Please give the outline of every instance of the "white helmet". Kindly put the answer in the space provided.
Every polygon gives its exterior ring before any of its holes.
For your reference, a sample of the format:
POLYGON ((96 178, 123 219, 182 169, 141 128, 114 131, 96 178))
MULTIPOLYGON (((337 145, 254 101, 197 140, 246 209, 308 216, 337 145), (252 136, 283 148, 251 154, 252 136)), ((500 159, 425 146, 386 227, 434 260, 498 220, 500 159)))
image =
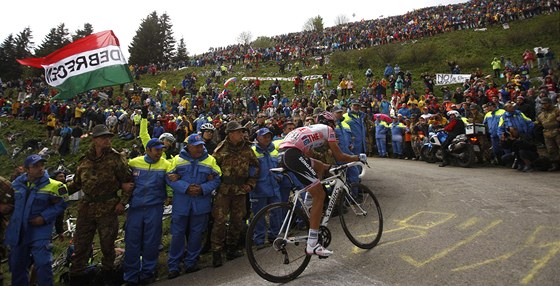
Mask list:
POLYGON ((215 131, 216 129, 212 123, 205 123, 201 125, 200 130, 201 132, 209 130, 210 131, 215 131))
POLYGON ((172 143, 174 143, 176 140, 174 136, 170 133, 167 132, 160 135, 159 140, 163 141, 166 140, 172 143))
POLYGON ((459 115, 461 114, 457 111, 455 110, 451 110, 447 112, 448 117, 449 116, 454 115, 457 117, 461 116, 459 115))

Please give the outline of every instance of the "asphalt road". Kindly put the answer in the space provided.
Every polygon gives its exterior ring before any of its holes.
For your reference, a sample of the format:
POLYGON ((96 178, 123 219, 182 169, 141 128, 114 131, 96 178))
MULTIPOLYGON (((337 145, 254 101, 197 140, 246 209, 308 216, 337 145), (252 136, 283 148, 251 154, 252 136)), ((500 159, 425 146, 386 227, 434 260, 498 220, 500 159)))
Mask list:
MULTIPOLYGON (((466 169, 450 166, 443 168, 423 162, 388 159, 370 159, 371 167, 363 182, 374 191, 380 202, 384 217, 384 232, 379 245, 373 249, 366 251, 354 247, 344 235, 337 218, 331 220, 329 227, 333 234, 333 241, 330 247, 335 253, 332 257, 322 260, 314 258, 299 278, 287 284, 292 285, 544 285, 560 285, 560 173, 535 172, 525 173, 510 169, 491 167, 466 169)), ((211 261, 201 261, 202 271, 181 276, 173 280, 162 280, 157 285, 272 285, 255 274, 248 262, 247 257, 227 262, 221 268, 211 268, 211 261)))

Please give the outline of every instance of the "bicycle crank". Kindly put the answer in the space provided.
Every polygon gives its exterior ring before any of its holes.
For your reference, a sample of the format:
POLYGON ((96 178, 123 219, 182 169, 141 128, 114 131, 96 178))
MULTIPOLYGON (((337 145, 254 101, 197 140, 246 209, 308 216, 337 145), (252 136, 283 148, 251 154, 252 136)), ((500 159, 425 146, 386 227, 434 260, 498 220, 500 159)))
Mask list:
POLYGON ((331 232, 326 226, 320 226, 319 231, 319 241, 322 246, 326 248, 327 247, 330 245, 332 239, 331 232))

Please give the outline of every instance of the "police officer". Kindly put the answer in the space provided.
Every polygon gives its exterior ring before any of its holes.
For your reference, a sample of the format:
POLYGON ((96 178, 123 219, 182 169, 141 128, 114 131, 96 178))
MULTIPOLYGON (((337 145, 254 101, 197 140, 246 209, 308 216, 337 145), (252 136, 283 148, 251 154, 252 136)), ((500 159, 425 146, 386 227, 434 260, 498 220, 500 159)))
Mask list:
POLYGON ((246 195, 255 188, 257 177, 249 174, 259 174, 259 163, 248 141, 244 137, 244 132, 248 131, 236 121, 229 121, 226 127, 226 139, 221 142, 217 147, 213 155, 222 172, 221 184, 217 191, 212 212, 214 218, 214 222, 211 240, 213 256, 213 266, 218 267, 222 265, 222 258, 221 253, 224 247, 224 241, 226 238, 226 223, 228 216, 230 222, 229 229, 229 233, 226 244, 227 248, 226 259, 231 260, 244 255, 242 251, 237 249, 237 245, 243 225, 243 219, 246 213, 246 195))
POLYGON ((156 279, 155 272, 158 262, 159 250, 162 234, 162 220, 164 203, 167 197, 166 186, 166 174, 173 170, 170 162, 162 158, 164 143, 157 138, 153 138, 146 144, 146 155, 134 158, 129 162, 134 178, 134 187, 130 201, 127 217, 125 235, 125 254, 123 263, 124 279, 129 284, 150 284, 156 279))
POLYGON ((168 182, 173 190, 173 209, 171 227, 171 233, 172 237, 168 255, 168 278, 173 279, 179 276, 181 260, 184 256, 185 274, 200 270, 197 263, 198 257, 201 252, 203 234, 207 227, 208 222, 212 208, 212 194, 220 183, 221 170, 216 163, 215 159, 207 152, 203 138, 197 134, 192 134, 186 139, 187 145, 172 161, 174 168, 173 172, 179 176, 179 180, 168 182), (185 235, 188 231, 188 236, 186 253, 185 257, 185 235))
POLYGON ((131 172, 125 157, 111 147, 111 138, 115 135, 104 125, 100 124, 93 127, 92 132, 92 146, 79 161, 77 167, 74 179, 68 187, 70 193, 82 190, 84 194, 77 207, 78 213, 76 224, 76 232, 74 238, 74 244, 75 250, 70 271, 70 284, 81 286, 92 278, 87 276, 85 272, 94 235, 98 230, 101 250, 103 255, 102 264, 102 274, 106 281, 110 283, 117 279, 123 279, 118 277, 114 269, 114 262, 116 257, 114 249, 114 242, 117 237, 119 225, 118 216, 123 214, 134 185, 131 172), (122 196, 118 194, 119 189, 122 189, 122 196))
POLYGON ((26 158, 24 162, 25 173, 14 180, 12 186, 14 190, 13 203, 13 212, 7 228, 5 242, 10 248, 9 268, 12 274, 12 285, 29 285, 28 268, 33 260, 39 285, 53 285, 52 258, 52 252, 51 237, 56 217, 64 212, 67 205, 64 198, 67 194, 66 186, 62 183, 51 179, 44 168, 45 159, 35 154, 26 158))

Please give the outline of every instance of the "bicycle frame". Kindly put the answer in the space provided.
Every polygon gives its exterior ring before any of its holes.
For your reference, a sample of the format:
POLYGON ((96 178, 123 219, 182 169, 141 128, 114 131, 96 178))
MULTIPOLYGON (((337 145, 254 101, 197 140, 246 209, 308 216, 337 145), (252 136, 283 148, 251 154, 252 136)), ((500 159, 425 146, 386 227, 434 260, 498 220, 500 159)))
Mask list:
MULTIPOLYGON (((353 162, 331 168, 329 172, 335 174, 320 181, 322 185, 329 184, 330 186, 334 182, 333 191, 329 199, 327 208, 321 222, 321 226, 327 226, 334 208, 338 201, 338 197, 342 192, 349 193, 351 189, 346 182, 346 173, 349 167, 362 166, 362 172, 358 175, 361 179, 365 174, 365 167, 363 163, 359 162, 353 162)), ((288 238, 288 226, 291 225, 294 212, 295 212, 299 202, 307 216, 310 217, 309 209, 305 207, 301 194, 307 191, 307 187, 302 188, 304 189, 296 190, 295 189, 292 201, 292 208, 290 213, 286 214, 279 231, 279 235, 283 233, 283 240, 292 243, 307 241, 307 236, 303 236, 291 238, 288 238)), ((285 172, 284 168, 272 168, 271 171, 280 173, 285 172)), ((368 214, 360 205, 356 206, 359 208, 362 214, 368 214)), ((293 186, 294 184, 292 179, 288 176, 293 186)), ((351 199, 356 203, 354 199, 350 196, 351 199)))

